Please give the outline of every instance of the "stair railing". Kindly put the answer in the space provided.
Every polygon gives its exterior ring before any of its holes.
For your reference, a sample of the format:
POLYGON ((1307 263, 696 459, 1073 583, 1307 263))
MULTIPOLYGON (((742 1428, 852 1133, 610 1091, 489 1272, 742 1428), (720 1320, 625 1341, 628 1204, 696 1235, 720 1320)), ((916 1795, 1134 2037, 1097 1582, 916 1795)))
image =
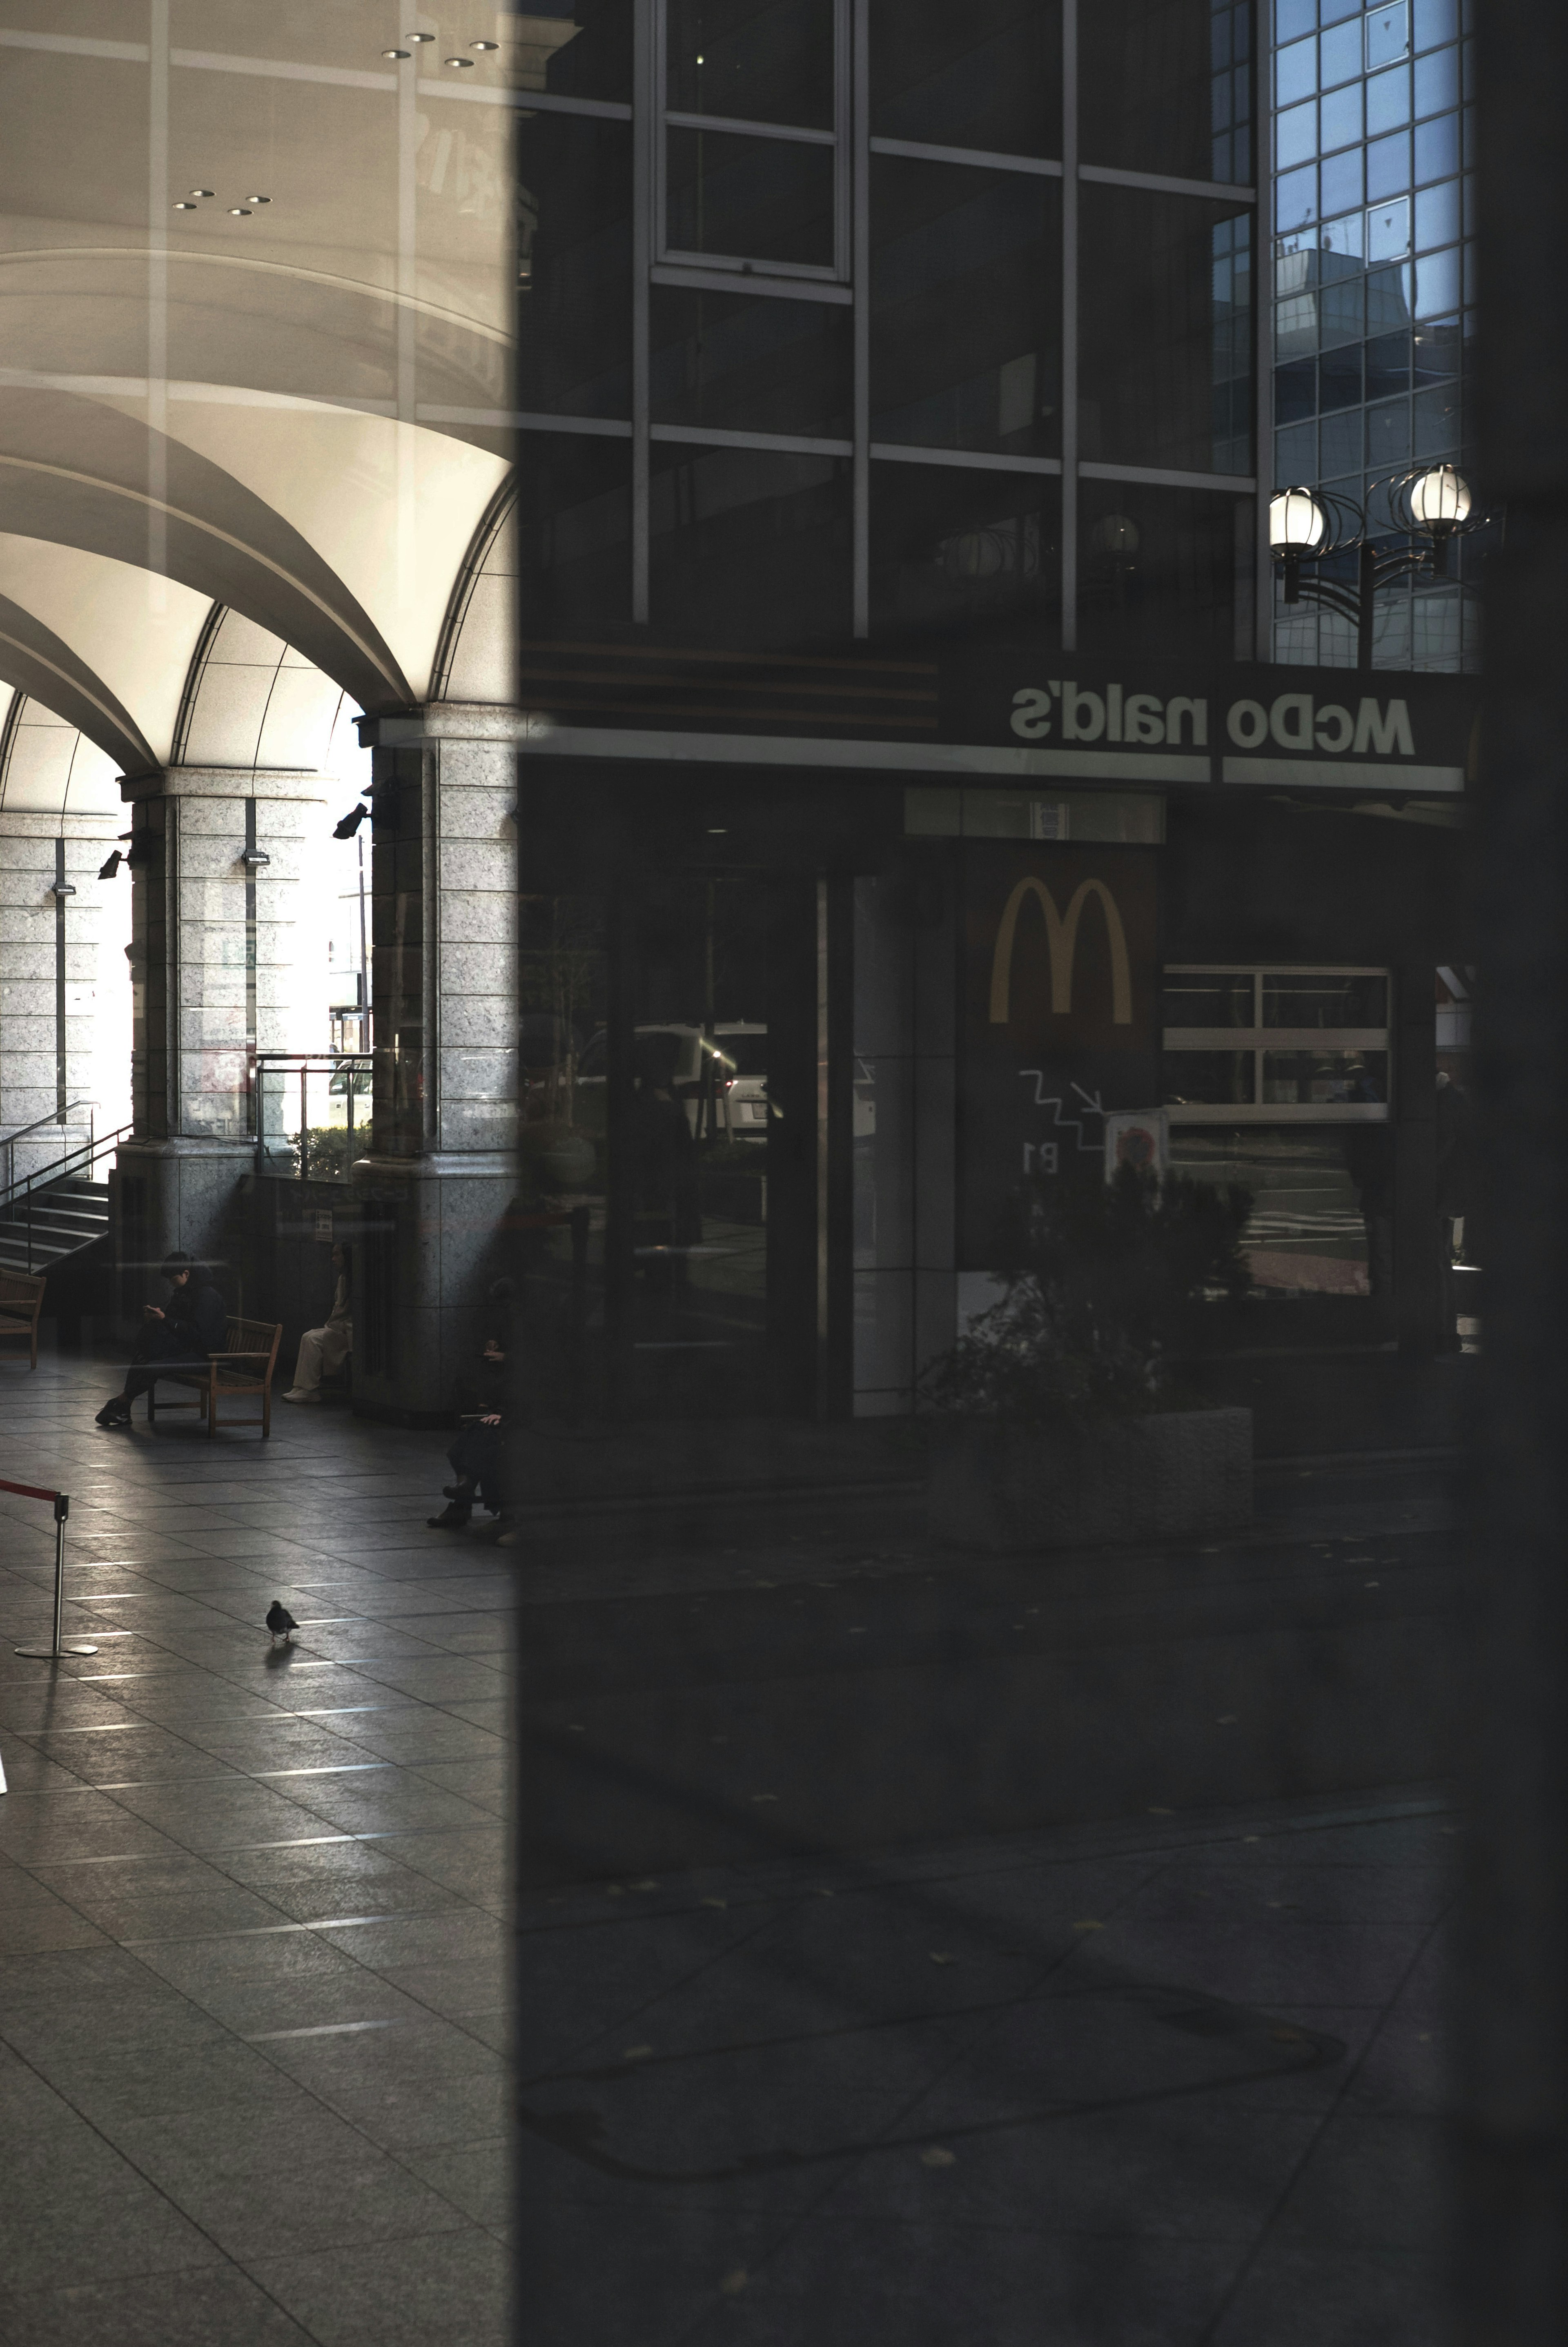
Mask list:
MULTIPOLYGON (((134 1125, 128 1123, 99 1137, 89 1133, 89 1141, 67 1153, 61 1157, 0 1192, 0 1214, 15 1223, 18 1203, 24 1207, 26 1239, 26 1272, 32 1274, 34 1248, 33 1206, 35 1195, 61 1181, 89 1174, 96 1160, 132 1135, 134 1125)), ((23 1128, 8 1138, 17 1139, 36 1127, 23 1128)), ((43 1123, 56 1122, 54 1116, 38 1121, 43 1123)))
POLYGON ((51 1125, 64 1126, 67 1118, 74 1111, 85 1108, 88 1112, 89 1142, 93 1134, 95 1104, 89 1101, 78 1100, 68 1102, 28 1124, 0 1136, 0 1148, 5 1152, 5 1181, 0 1184, 0 1203, 4 1203, 16 1186, 15 1173, 15 1145, 17 1142, 51 1125))

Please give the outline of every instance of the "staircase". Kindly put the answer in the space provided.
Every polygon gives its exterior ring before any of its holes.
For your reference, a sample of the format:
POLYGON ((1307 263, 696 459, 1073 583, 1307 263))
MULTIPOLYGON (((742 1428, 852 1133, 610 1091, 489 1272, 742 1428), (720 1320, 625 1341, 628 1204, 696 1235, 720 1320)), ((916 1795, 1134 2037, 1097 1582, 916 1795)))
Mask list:
POLYGON ((108 1184, 86 1178, 67 1177, 31 1193, 29 1199, 0 1204, 0 1271, 45 1273, 107 1235, 108 1228, 108 1184))

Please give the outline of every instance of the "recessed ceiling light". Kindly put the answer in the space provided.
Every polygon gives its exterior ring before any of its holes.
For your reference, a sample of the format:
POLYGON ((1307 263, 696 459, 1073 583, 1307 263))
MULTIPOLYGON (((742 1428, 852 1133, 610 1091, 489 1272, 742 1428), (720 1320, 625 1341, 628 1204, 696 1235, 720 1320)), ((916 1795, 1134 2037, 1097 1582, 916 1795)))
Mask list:
POLYGON ((477 51, 487 52, 494 52, 499 49, 500 44, 495 41, 481 39, 470 43, 470 47, 477 51))
POLYGON ((229 207, 230 216, 236 217, 248 217, 251 216, 249 207, 229 207))
POLYGON ((178 200, 171 207, 178 211, 195 210, 198 207, 194 201, 185 200, 178 200))
POLYGON ((450 67, 466 68, 471 69, 473 66, 473 60, 467 57, 453 56, 446 59, 443 62, 450 67))
POLYGON ((417 32, 402 36, 411 44, 419 45, 433 43, 436 37, 432 33, 417 32))
POLYGON ((205 198, 211 198, 216 192, 209 188, 191 188, 188 192, 190 197, 199 199, 205 198))
POLYGON ((381 55, 384 59, 405 60, 413 54, 406 48, 392 47, 382 50, 381 55))
POLYGON ((266 205, 271 203, 272 200, 268 195, 253 195, 246 196, 245 201, 247 205, 266 205))

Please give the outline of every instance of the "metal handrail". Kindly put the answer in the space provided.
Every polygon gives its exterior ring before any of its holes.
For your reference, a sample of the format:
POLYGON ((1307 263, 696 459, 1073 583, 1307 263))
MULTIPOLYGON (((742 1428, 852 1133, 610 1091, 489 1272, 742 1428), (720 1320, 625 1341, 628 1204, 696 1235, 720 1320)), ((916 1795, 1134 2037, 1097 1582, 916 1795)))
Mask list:
POLYGON ((86 1107, 91 1112, 97 1104, 93 1102, 86 1099, 67 1102, 29 1124, 0 1135, 0 1145, 8 1144, 51 1123, 60 1123, 75 1109, 86 1107))
POLYGON ((113 1148, 134 1133, 134 1124, 128 1123, 106 1135, 96 1137, 70 1151, 49 1166, 39 1169, 23 1182, 0 1194, 0 1208, 8 1219, 15 1219, 13 1209, 18 1201, 26 1202, 26 1271, 31 1274, 33 1264, 33 1229, 32 1204, 34 1190, 44 1189, 80 1170, 82 1160, 89 1169, 98 1156, 113 1148))
POLYGON ((63 1126, 73 1111, 85 1108, 88 1111, 89 1139, 93 1131, 93 1112, 96 1103, 87 1099, 67 1102, 28 1124, 0 1136, 0 1147, 6 1151, 6 1178, 0 1189, 0 1200, 7 1197, 15 1186, 14 1144, 18 1141, 52 1124, 63 1126))

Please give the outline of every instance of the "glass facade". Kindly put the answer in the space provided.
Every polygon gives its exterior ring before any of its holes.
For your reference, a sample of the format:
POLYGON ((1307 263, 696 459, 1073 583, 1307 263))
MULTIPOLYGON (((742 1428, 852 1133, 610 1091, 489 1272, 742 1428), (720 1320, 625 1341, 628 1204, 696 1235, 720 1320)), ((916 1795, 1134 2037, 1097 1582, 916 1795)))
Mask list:
MULTIPOLYGON (((1393 0, 1362 10, 1350 0, 1278 0, 1272 65, 1275 149, 1275 486, 1319 485, 1362 506, 1378 484, 1420 463, 1465 460, 1464 385, 1474 336, 1473 144, 1468 0, 1393 0)), ((1480 638, 1474 551, 1459 544, 1445 580, 1380 590, 1373 650, 1377 667, 1452 671, 1479 666, 1480 638)), ((1275 613, 1274 657, 1283 661, 1352 665, 1355 637, 1348 620, 1307 602, 1275 613)))
POLYGON ((1057 640, 1255 652, 1251 580, 1255 538, 1254 12, 1232 0, 1125 0, 1076 12, 1078 41, 1052 0, 980 0, 964 11, 899 0, 651 0, 628 79, 622 9, 580 9, 580 30, 555 49, 521 125, 521 459, 534 560, 549 573, 530 596, 531 627, 579 632, 593 594, 607 618, 757 647, 1024 622, 1057 640), (576 468, 561 454, 574 435, 593 444, 576 468))

